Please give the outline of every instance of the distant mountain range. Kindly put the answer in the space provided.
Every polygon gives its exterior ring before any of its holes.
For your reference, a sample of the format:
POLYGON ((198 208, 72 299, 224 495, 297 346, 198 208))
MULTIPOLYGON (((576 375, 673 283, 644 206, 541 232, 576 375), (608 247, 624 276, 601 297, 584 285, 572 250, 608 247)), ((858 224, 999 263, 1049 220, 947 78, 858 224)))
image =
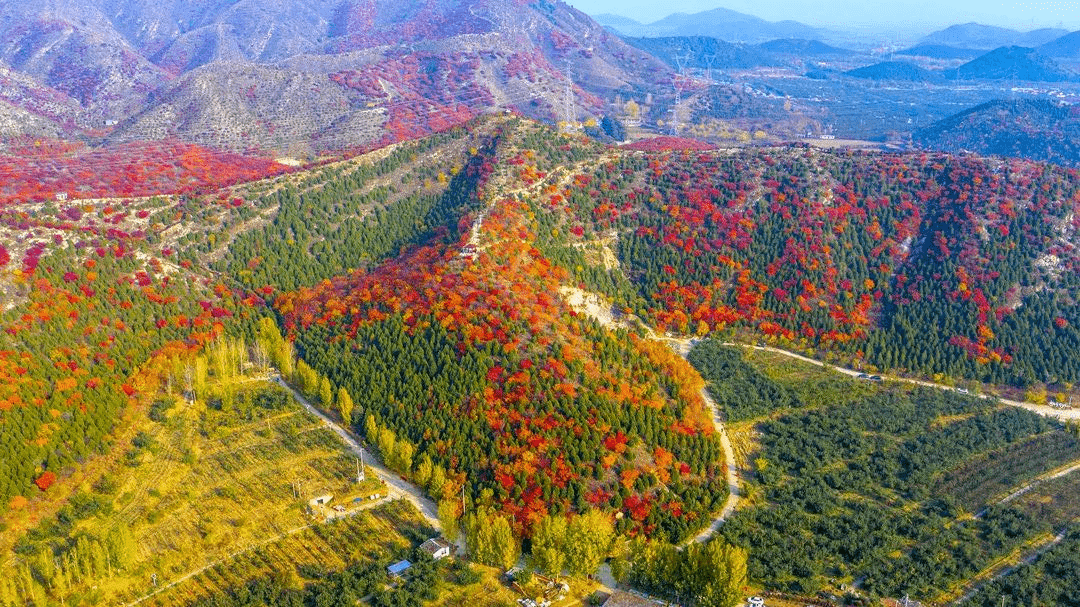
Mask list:
POLYGON ((713 68, 733 68, 740 69, 767 66, 780 65, 780 61, 769 53, 757 46, 736 45, 713 37, 697 36, 667 37, 625 38, 626 42, 657 57, 672 67, 677 68, 679 59, 684 61, 683 66, 702 69, 713 68))
POLYGON ((1006 80, 1052 82, 1058 82, 1070 79, 1072 75, 1063 69, 1052 60, 1030 48, 1012 46, 998 48, 959 67, 955 72, 955 78, 969 80, 1006 80))
POLYGON ((981 105, 948 118, 915 133, 913 138, 916 144, 924 148, 952 152, 969 151, 984 155, 994 155, 1025 158, 1071 166, 1080 166, 1080 112, 1077 108, 1058 104, 1048 100, 1019 100, 1015 101, 996 101, 981 105))
POLYGON ((897 61, 888 61, 848 71, 844 73, 851 77, 874 80, 880 80, 926 82, 940 78, 940 72, 931 72, 912 63, 897 61))
POLYGON ((1067 71, 1051 59, 1030 48, 1015 47, 1002 47, 980 55, 954 69, 938 70, 928 70, 908 61, 888 61, 844 72, 847 76, 876 80, 931 82, 945 79, 960 80, 1059 82, 1071 79, 1076 76, 1067 71))
POLYGON ((965 49, 990 50, 1005 46, 1020 46, 1032 48, 1048 43, 1069 33, 1068 30, 1047 28, 1026 32, 975 23, 966 23, 952 26, 924 37, 918 44, 919 46, 930 45, 946 46, 965 49))
POLYGON ((899 51, 894 54, 904 56, 923 57, 932 59, 947 60, 971 60, 985 53, 978 49, 959 48, 945 45, 933 44, 921 44, 911 48, 899 51))
POLYGON ((768 41, 757 45, 761 50, 778 54, 787 54, 805 56, 833 56, 842 57, 858 55, 857 52, 828 45, 820 41, 794 38, 785 38, 768 41))
POLYGON ((669 81, 670 69, 647 53, 637 50, 565 3, 542 0, 284 0, 268 3, 257 0, 219 2, 176 0, 9 0, 0 7, 0 136, 25 133, 103 138, 116 142, 171 137, 229 148, 260 148, 286 151, 309 146, 337 148, 419 136, 486 111, 508 107, 551 122, 562 115, 566 73, 574 74, 576 103, 583 114, 598 112, 615 92, 648 92, 669 81))
POLYGON ((1039 52, 1046 56, 1061 59, 1080 59, 1080 31, 1076 31, 1065 35, 1050 42, 1038 47, 1039 52))
POLYGON ((675 13, 653 23, 643 24, 622 16, 606 14, 593 16, 597 22, 625 36, 636 37, 658 37, 705 36, 717 38, 728 42, 754 44, 779 39, 821 39, 825 31, 794 21, 771 22, 753 16, 722 8, 692 14, 675 13))

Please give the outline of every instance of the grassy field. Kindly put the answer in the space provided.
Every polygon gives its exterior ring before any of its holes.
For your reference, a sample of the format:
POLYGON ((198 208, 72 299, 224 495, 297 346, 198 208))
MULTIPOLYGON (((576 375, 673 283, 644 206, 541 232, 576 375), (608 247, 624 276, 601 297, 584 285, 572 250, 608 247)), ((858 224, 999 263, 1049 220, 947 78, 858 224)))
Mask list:
POLYGON ((871 383, 853 379, 829 368, 811 364, 774 352, 746 349, 744 359, 772 380, 794 391, 809 408, 840 404, 873 394, 880 391, 880 387, 871 383))
MULTIPOLYGON (((480 574, 480 580, 468 586, 461 587, 447 585, 440 594, 439 598, 430 603, 431 607, 508 607, 517 605, 517 600, 521 598, 536 598, 544 595, 543 584, 537 577, 530 583, 520 588, 524 594, 505 581, 499 569, 473 564, 472 568, 480 574)), ((567 583, 571 590, 562 601, 552 601, 552 607, 579 607, 587 604, 588 599, 594 595, 599 587, 598 583, 590 580, 575 578, 565 578, 559 581, 567 583)))
MULTIPOLYGON (((126 603, 151 591, 156 578, 159 587, 213 563, 227 562, 251 549, 284 538, 294 543, 307 536, 303 529, 323 520, 306 512, 308 499, 329 493, 351 508, 351 497, 386 492, 380 480, 370 471, 362 487, 355 482, 356 463, 333 432, 307 413, 280 388, 265 382, 252 381, 244 385, 234 406, 226 409, 175 399, 156 401, 124 456, 122 464, 74 496, 58 515, 27 533, 15 547, 15 558, 3 564, 0 576, 16 582, 6 588, 0 585, 0 604, 11 594, 39 603, 46 597, 69 604, 126 603)), ((330 561, 353 557, 339 548, 315 547, 308 549, 303 544, 279 548, 292 560, 304 561, 306 553, 325 554, 330 561)), ((391 526, 367 523, 380 544, 398 540, 391 526)), ((260 571, 256 563, 245 563, 240 570, 260 571)), ((241 558, 270 558, 265 550, 241 558)))
POLYGON ((239 553, 145 599, 141 604, 150 607, 179 607, 199 600, 216 596, 249 580, 270 575, 287 580, 293 585, 300 585, 305 577, 299 572, 312 571, 338 571, 349 565, 380 563, 394 559, 414 547, 417 538, 427 534, 424 521, 409 503, 398 500, 330 523, 311 526, 239 553))
POLYGON ((1056 529, 1080 520, 1080 470, 1065 476, 1042 483, 1028 493, 1018 498, 1014 503, 1016 507, 1038 518, 1047 522, 1056 529))

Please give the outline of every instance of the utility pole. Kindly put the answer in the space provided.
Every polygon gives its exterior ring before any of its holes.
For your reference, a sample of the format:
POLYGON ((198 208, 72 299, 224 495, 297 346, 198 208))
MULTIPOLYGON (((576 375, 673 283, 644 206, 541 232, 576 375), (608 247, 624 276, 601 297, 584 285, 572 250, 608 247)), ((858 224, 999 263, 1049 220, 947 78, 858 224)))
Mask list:
POLYGON ((357 460, 357 481, 358 485, 362 483, 365 479, 366 472, 364 468, 363 461, 363 453, 362 448, 359 452, 359 457, 357 460))

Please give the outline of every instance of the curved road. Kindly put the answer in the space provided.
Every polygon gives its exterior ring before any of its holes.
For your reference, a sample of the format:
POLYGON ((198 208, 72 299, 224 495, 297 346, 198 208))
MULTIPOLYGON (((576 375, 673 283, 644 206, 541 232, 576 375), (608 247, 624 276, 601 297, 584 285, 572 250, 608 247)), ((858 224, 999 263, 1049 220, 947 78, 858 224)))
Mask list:
MULTIPOLYGON (((685 360, 693 344, 693 340, 682 340, 658 335, 648 325, 635 317, 629 318, 630 322, 620 319, 611 311, 611 307, 603 304, 600 296, 576 288, 565 287, 559 291, 569 306, 576 311, 592 318, 608 329, 627 328, 636 323, 644 332, 648 339, 666 344, 685 360)), ((684 544, 705 542, 712 538, 726 520, 736 510, 740 497, 740 489, 734 451, 727 433, 719 408, 709 394, 706 386, 701 391, 701 396, 711 410, 713 424, 720 438, 725 457, 726 478, 729 491, 728 497, 721 511, 711 524, 695 537, 684 544)))
POLYGON ((424 495, 420 489, 389 469, 370 451, 365 451, 351 433, 336 423, 315 407, 302 395, 278 377, 274 380, 281 386, 290 392, 297 402, 301 404, 306 410, 318 418, 339 436, 356 456, 363 454, 364 464, 373 470, 388 485, 388 497, 407 499, 418 509, 429 525, 441 532, 442 528, 437 515, 438 509, 436 504, 424 495))
MULTIPOLYGON (((627 328, 636 323, 644 332, 647 338, 665 343, 685 359, 697 339, 659 335, 638 318, 620 319, 604 304, 599 296, 574 288, 564 288, 561 293, 571 308, 594 319, 609 328, 627 328)), ((704 542, 711 538, 734 511, 739 501, 738 471, 735 465, 734 453, 718 408, 705 389, 701 394, 712 410, 714 425, 720 436, 727 464, 727 480, 729 488, 729 496, 720 514, 713 520, 712 524, 691 541, 704 542)), ((1080 409, 1058 409, 1045 405, 1005 399, 987 395, 976 395, 983 399, 995 399, 1006 405, 1023 408, 1043 416, 1056 418, 1063 421, 1080 419, 1080 409)), ((857 379, 863 372, 823 362, 792 352, 777 348, 734 343, 724 343, 727 345, 774 353, 792 358, 817 366, 830 369, 857 379)), ((905 383, 949 391, 954 391, 953 387, 927 381, 882 375, 885 380, 905 383)), ((1077 468, 1071 468, 1059 475, 1073 472, 1077 468)))
POLYGON ((724 452, 726 465, 726 478, 728 485, 729 495, 721 512, 713 521, 710 526, 705 529, 694 538, 691 542, 703 543, 711 539, 727 519, 734 513, 740 498, 738 474, 733 447, 726 432, 725 426, 721 417, 719 408, 708 393, 707 388, 702 390, 702 397, 709 406, 712 412, 713 423, 720 437, 722 448, 724 452))

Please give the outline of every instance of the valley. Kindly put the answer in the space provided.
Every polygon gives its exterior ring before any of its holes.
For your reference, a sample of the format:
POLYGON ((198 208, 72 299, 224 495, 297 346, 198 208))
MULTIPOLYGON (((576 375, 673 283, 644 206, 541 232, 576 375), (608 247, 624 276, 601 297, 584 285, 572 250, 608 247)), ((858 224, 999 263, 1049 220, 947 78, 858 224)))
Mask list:
MULTIPOLYGON (((172 426, 206 408, 241 408, 249 383, 237 383, 240 370, 275 366, 291 389, 261 384, 310 412, 321 449, 337 445, 343 436, 356 456, 349 428, 368 443, 364 452, 376 472, 390 484, 374 493, 404 498, 393 502, 421 525, 414 542, 439 529, 459 540, 478 561, 496 566, 516 560, 515 544, 499 544, 480 530, 504 528, 513 538, 529 537, 555 513, 611 512, 614 555, 652 536, 671 543, 706 542, 746 551, 747 575, 764 588, 804 595, 843 581, 874 597, 904 595, 942 601, 968 582, 1052 538, 1079 515, 1054 504, 1072 494, 1075 411, 988 397, 986 390, 1006 388, 1023 356, 1018 341, 993 342, 979 326, 1005 339, 1009 314, 981 315, 1017 295, 995 284, 994 241, 956 242, 934 234, 935 246, 955 247, 973 255, 954 267, 966 286, 949 286, 948 280, 908 289, 890 267, 918 272, 919 256, 936 251, 903 244, 929 239, 958 209, 995 209, 994 214, 1070 211, 1035 199, 1034 183, 1062 189, 1055 200, 1074 200, 1056 169, 1019 161, 1007 166, 921 155, 854 154, 810 149, 624 152, 512 117, 489 118, 393 149, 195 197, 142 199, 148 221, 171 215, 182 226, 163 241, 127 232, 124 249, 112 248, 81 273, 45 271, 62 285, 100 279, 109 258, 145 266, 142 297, 160 297, 148 288, 181 271, 236 303, 199 305, 209 334, 191 346, 167 345, 131 397, 164 403, 148 411, 172 426), (965 321, 986 341, 970 343, 939 333, 941 349, 955 348, 953 373, 932 366, 909 369, 866 357, 888 313, 895 315, 914 295, 943 301, 943 312, 963 332, 965 321), (906 190, 961 171, 980 176, 986 187, 948 202, 948 181, 923 208, 906 190), (881 558, 923 567, 935 558, 957 559, 958 566, 914 586, 881 558), (822 513, 846 523, 845 537, 865 542, 859 550, 828 543, 822 513), (801 201, 758 226, 755 206, 801 201), (797 230, 817 255, 816 260, 774 231, 797 230), (856 275, 839 255, 880 255, 856 275), (795 455, 786 443, 796 426, 812 441, 795 455), (778 292, 794 279, 801 287, 794 306, 778 292), (899 197, 904 216, 868 188, 899 197), (872 465, 889 474, 868 485, 862 474, 872 465), (887 441, 874 423, 901 423, 887 441), (199 234, 231 234, 223 248, 199 234), (724 266, 696 260, 705 246, 724 266), (961 561, 954 542, 977 541, 961 561), (926 449, 941 449, 952 459, 926 459, 926 449), (798 551, 779 537, 804 538, 798 551)), ((268 549, 317 534, 295 501, 277 518, 229 519, 234 531, 227 542, 189 530, 149 531, 132 537, 149 555, 195 541, 199 560, 128 565, 145 576, 149 566, 163 585, 152 601, 183 605, 206 595, 197 587, 226 590, 265 574, 267 564, 249 560, 268 549)), ((163 484, 175 460, 200 462, 221 448, 193 443, 193 434, 150 434, 120 459, 148 462, 145 477, 122 503, 89 515, 86 538, 119 517, 135 529, 161 522, 150 498, 178 505, 206 501, 172 496, 163 484)), ((50 585, 33 559, 21 555, 11 596, 77 596, 80 582, 50 585)), ((1015 277, 1072 298, 1072 283, 1041 272, 1037 263, 1015 277)), ((675 590, 641 570, 624 581, 661 595, 675 590)), ((40 250, 37 270, 69 259, 66 246, 40 250)), ((979 231, 1007 239, 1012 234, 980 210, 979 231)), ((234 474, 267 475, 270 461, 255 459, 234 474)), ((1031 399, 1069 387, 1036 383, 1023 389, 1031 399)), ((353 460, 319 468, 348 482, 353 460)), ((1068 378, 1067 359, 1046 359, 1040 363, 1068 378)), ((137 601, 121 580, 109 575, 111 592, 137 601)), ((37 499, 77 495, 64 482, 37 499)), ((149 322, 141 339, 179 324, 149 322)), ((919 360, 917 344, 889 356, 919 360)), ((41 281, 25 297, 60 288, 41 281)), ((278 500, 297 495, 286 486, 272 489, 278 500)), ((1041 259, 1041 250, 1017 249, 1023 259, 1041 259)), ((294 456, 263 455, 296 467, 294 456)), ((130 323, 137 308, 116 307, 130 323)))

